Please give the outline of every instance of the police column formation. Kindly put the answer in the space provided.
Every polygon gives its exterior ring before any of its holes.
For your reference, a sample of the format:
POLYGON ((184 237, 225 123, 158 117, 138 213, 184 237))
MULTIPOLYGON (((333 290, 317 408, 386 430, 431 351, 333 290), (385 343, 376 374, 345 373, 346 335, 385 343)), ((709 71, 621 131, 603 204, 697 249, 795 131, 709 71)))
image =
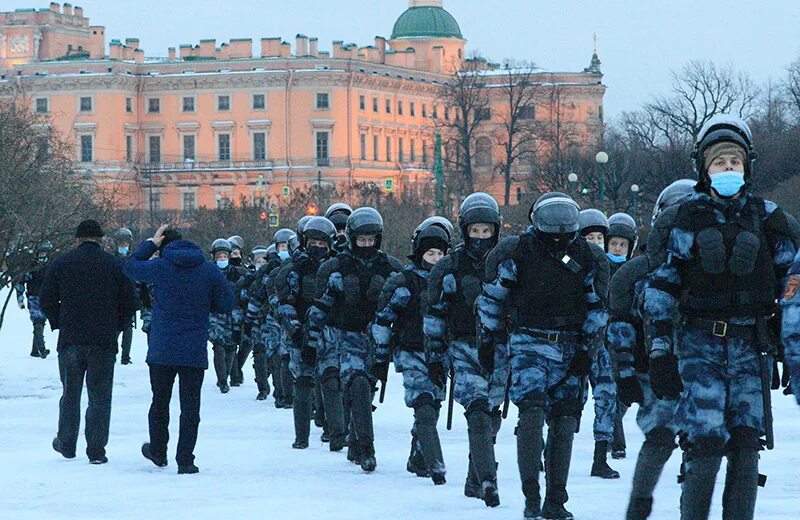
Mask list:
MULTIPOLYGON (((638 453, 626 519, 647 519, 652 511, 656 485, 675 448, 682 449, 680 519, 706 520, 722 458, 728 457, 722 500, 725 519, 752 520, 758 487, 766 480, 758 472, 759 451, 773 446, 770 391, 800 375, 800 225, 774 203, 751 193, 756 153, 749 127, 733 116, 715 116, 699 132, 692 157, 697 178, 677 180, 663 190, 655 203, 645 253, 639 250, 638 224, 632 215, 583 208, 566 193, 544 193, 529 209, 530 226, 520 235, 502 237, 503 220, 498 203, 487 193, 474 193, 463 199, 455 226, 441 215, 422 220, 408 239, 407 265, 383 251, 384 219, 376 209, 335 203, 321 216, 304 216, 293 229, 279 229, 269 242, 247 249, 241 236, 215 239, 207 253, 236 299, 231 311, 210 315, 208 329, 218 390, 224 394, 245 383, 243 368, 252 354, 258 402, 273 396, 275 408, 292 410, 295 438, 286 442, 298 451, 309 448, 312 422, 322 430, 321 440, 369 474, 377 468, 372 403, 382 401, 391 365, 401 374, 411 430, 407 471, 440 486, 448 481, 438 428, 442 414, 452 426, 454 401, 464 407, 469 447, 463 494, 493 508, 501 504, 495 443, 510 402, 518 408, 517 463, 527 520, 574 518, 566 508, 573 442, 590 389, 594 398, 594 455, 589 475, 604 479, 620 479, 606 458, 623 459, 627 452, 622 417, 637 402, 636 423, 646 437, 638 453), (779 378, 777 361, 785 363, 779 378)), ((34 333, 31 356, 45 358, 44 319, 37 297, 53 247, 43 243, 28 273, 15 282, 19 306, 29 310, 34 333)), ((142 331, 149 334, 157 284, 134 279, 141 304, 142 331)), ((133 235, 124 227, 115 234, 117 256, 127 263, 133 235)), ((132 323, 121 323, 122 363, 131 363, 132 323)), ((171 248, 187 247, 184 240, 147 250, 172 259, 171 248)), ((164 445, 155 451, 144 454, 162 468, 167 464, 164 445)))

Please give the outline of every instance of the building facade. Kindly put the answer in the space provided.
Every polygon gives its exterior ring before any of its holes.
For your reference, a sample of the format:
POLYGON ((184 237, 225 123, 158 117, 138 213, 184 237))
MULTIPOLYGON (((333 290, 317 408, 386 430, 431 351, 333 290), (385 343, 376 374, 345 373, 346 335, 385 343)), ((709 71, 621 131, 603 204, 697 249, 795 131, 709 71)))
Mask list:
MULTIPOLYGON (((169 49, 166 58, 148 58, 135 38, 105 42, 105 27, 90 25, 81 8, 53 3, 46 9, 0 13, 0 98, 27 97, 34 111, 50 116, 54 128, 74 140, 76 157, 83 177, 107 190, 114 190, 121 208, 190 209, 236 203, 243 197, 256 203, 280 204, 293 189, 316 183, 339 184, 370 182, 392 191, 414 183, 432 183, 433 147, 436 129, 432 116, 445 117, 441 88, 463 64, 466 42, 455 19, 444 8, 442 0, 410 0, 409 8, 397 19, 390 39, 379 37, 368 47, 334 41, 330 51, 321 51, 317 39, 298 34, 293 45, 279 38, 263 38, 255 46, 251 39, 238 39, 219 45, 213 38, 169 49)), ((602 137, 602 76, 596 54, 590 67, 581 72, 537 73, 537 89, 561 88, 583 143, 593 147, 602 137)), ((477 167, 481 188, 499 194, 504 189, 490 162, 477 167)), ((528 189, 524 182, 516 181, 515 191, 528 189)), ((502 81, 502 74, 487 76, 488 81, 502 81)), ((547 118, 546 110, 537 110, 536 117, 547 118)))

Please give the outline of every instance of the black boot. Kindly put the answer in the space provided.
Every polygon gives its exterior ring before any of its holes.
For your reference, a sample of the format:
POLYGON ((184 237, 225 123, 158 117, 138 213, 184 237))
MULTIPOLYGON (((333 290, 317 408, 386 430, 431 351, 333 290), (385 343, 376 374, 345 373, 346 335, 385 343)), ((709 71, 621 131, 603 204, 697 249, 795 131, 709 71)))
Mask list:
POLYGON ((435 485, 443 485, 446 481, 446 470, 443 458, 442 450, 437 428, 440 407, 440 403, 433 401, 429 394, 425 394, 415 402, 415 426, 416 436, 422 453, 425 466, 428 470, 431 478, 435 485))
POLYGON ((496 479, 491 479, 489 480, 484 480, 481 485, 481 496, 487 507, 498 507, 500 504, 499 494, 496 479))
POLYGON ((757 449, 738 448, 729 452, 723 498, 723 519, 728 520, 753 520, 759 480, 758 467, 759 454, 757 449))
POLYGON ((649 516, 652 510, 653 498, 632 498, 629 504, 626 515, 626 520, 646 520, 649 516))
POLYGON ((222 393, 228 393, 229 389, 228 382, 228 373, 227 369, 225 348, 221 345, 213 345, 213 359, 214 367, 217 378, 217 385, 222 393))
POLYGON ((363 471, 369 473, 373 472, 376 468, 377 464, 373 442, 361 443, 361 452, 360 465, 363 471))
POLYGON ((149 460, 155 465, 160 468, 166 467, 168 465, 168 461, 166 456, 161 456, 154 454, 150 443, 144 443, 141 448, 142 455, 149 460))
POLYGON ((634 473, 630 502, 627 513, 626 520, 645 520, 649 515, 652 507, 654 490, 666 464, 675 448, 675 434, 667 428, 656 428, 647 434, 646 439, 639 452, 634 473))
POLYGON ((464 496, 471 498, 481 498, 480 491, 480 482, 478 482, 472 462, 472 458, 470 454, 468 464, 468 470, 466 479, 464 487, 464 496))
POLYGON ((301 377, 296 380, 294 394, 293 412, 296 438, 292 448, 299 449, 304 449, 308 447, 309 443, 311 416, 311 404, 313 388, 313 380, 309 377, 301 377))
POLYGON ((544 519, 541 508, 539 482, 538 481, 529 481, 523 483, 523 492, 525 496, 524 520, 540 520, 544 519))
POLYGON ((350 393, 352 425, 355 441, 360 447, 360 464, 363 470, 369 472, 375 470, 374 434, 372 416, 372 391, 370 383, 365 376, 360 375, 353 378, 350 384, 349 395, 350 393))
POLYGON ((591 476, 607 479, 616 479, 620 478, 620 474, 608 466, 607 461, 608 441, 598 441, 595 443, 594 458, 591 470, 591 476))
POLYGON ((545 413, 541 406, 534 406, 527 402, 523 402, 520 406, 518 425, 516 429, 518 464, 523 493, 525 497, 525 504, 524 516, 525 520, 542 518, 541 513, 541 499, 539 479, 539 474, 541 470, 541 459, 543 447, 542 433, 545 413))
POLYGON ((412 431, 411 447, 406 469, 409 472, 419 477, 426 478, 430 477, 430 473, 425 463, 425 460, 419 445, 416 433, 412 431))
POLYGON ((704 520, 708 519, 717 474, 721 464, 722 457, 717 455, 703 456, 687 453, 684 464, 685 469, 680 504, 681 520, 704 520))
POLYGON ((329 436, 329 447, 330 451, 337 452, 342 450, 346 444, 346 435, 341 384, 338 368, 331 367, 325 371, 320 379, 320 384, 322 392, 322 397, 325 404, 327 429, 329 436))
POLYGON ((549 426, 545 454, 546 493, 542 511, 544 518, 555 520, 569 520, 575 517, 563 506, 568 500, 568 494, 566 489, 571 459, 574 435, 577 425, 577 418, 570 416, 561 416, 551 420, 549 426))
POLYGON ((468 426, 468 435, 470 452, 477 479, 481 484, 481 496, 488 507, 497 507, 499 503, 499 497, 496 479, 496 462, 495 458, 491 415, 488 408, 488 403, 484 400, 479 400, 471 404, 468 408, 466 415, 468 426))

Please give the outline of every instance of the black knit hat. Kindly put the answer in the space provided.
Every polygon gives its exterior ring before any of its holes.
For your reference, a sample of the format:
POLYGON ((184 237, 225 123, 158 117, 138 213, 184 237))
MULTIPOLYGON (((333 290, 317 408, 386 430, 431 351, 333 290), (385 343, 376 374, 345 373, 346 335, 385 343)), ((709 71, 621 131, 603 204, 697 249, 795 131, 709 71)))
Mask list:
POLYGON ((76 232, 76 238, 80 239, 83 238, 102 238, 104 234, 100 225, 96 220, 89 219, 81 222, 78 226, 76 232))
POLYGON ((182 239, 182 235, 176 230, 172 229, 166 229, 163 234, 163 239, 159 248, 159 251, 163 251, 169 243, 182 239))

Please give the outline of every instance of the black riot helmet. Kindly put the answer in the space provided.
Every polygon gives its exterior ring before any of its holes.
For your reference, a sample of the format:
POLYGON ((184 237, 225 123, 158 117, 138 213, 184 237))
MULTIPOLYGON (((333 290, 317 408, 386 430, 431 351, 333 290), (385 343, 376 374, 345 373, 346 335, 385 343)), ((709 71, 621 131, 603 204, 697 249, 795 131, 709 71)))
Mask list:
POLYGON ((486 223, 495 225, 495 237, 499 236, 500 228, 502 224, 502 219, 498 203, 491 195, 481 192, 476 192, 466 197, 460 207, 458 219, 458 224, 465 242, 469 235, 468 229, 469 225, 479 223, 486 223))
POLYGON ((422 230, 430 226, 436 226, 442 228, 448 234, 448 246, 452 247, 452 243, 455 233, 453 224, 445 217, 437 216, 432 216, 427 218, 417 226, 412 237, 412 242, 413 244, 414 237, 422 230))
POLYGON ((379 249, 381 245, 384 226, 382 217, 378 211, 370 207, 363 207, 355 210, 348 218, 346 229, 346 237, 348 245, 351 250, 355 251, 357 247, 356 240, 356 235, 376 235, 375 249, 379 249))
POLYGON ((288 252, 291 254, 293 252, 299 247, 299 243, 297 235, 293 230, 287 228, 283 228, 275 232, 273 240, 273 244, 287 243, 288 248, 288 252))
POLYGON ((232 251, 232 247, 229 241, 225 239, 220 238, 213 241, 210 250, 210 254, 214 255, 218 252, 223 251, 229 254, 229 256, 232 251))
POLYGON ((696 181, 691 179, 680 179, 675 181, 661 191, 655 203, 652 214, 651 225, 655 223, 660 214, 666 209, 670 207, 681 203, 689 199, 695 191, 696 181))
MULTIPOLYGON (((628 259, 631 258, 638 244, 638 234, 635 220, 629 215, 625 213, 617 213, 609 217, 609 229, 608 238, 615 237, 626 238, 629 242, 628 255, 628 259)), ((608 242, 605 249, 608 250, 608 242)))
POLYGON ((123 242, 132 243, 133 239, 133 233, 127 228, 123 227, 116 231, 114 237, 117 242, 123 242))
POLYGON ((232 248, 242 250, 244 249, 244 241, 241 236, 235 235, 233 236, 232 236, 227 239, 230 244, 231 244, 232 248))
POLYGON ((579 229, 579 216, 580 210, 578 204, 569 196, 560 192, 551 192, 539 197, 530 208, 529 216, 534 228, 541 233, 556 234, 575 234, 579 229))
POLYGON ((252 263, 256 258, 262 257, 266 258, 268 251, 268 247, 263 245, 255 245, 251 251, 249 257, 252 263))
POLYGON ((309 219, 306 223, 303 230, 303 244, 307 245, 309 240, 313 239, 325 241, 329 247, 332 247, 336 236, 336 229, 333 223, 328 218, 316 216, 309 219))
POLYGON ((334 224, 337 230, 343 230, 346 226, 348 217, 353 213, 352 207, 347 204, 342 202, 338 202, 331 205, 325 212, 324 216, 334 224))
POLYGON ((267 247, 266 252, 266 258, 268 262, 278 259, 277 249, 275 244, 274 243, 267 247))
POLYGON ((298 220, 296 226, 296 233, 299 243, 300 247, 305 247, 305 242, 303 236, 303 232, 306 225, 310 220, 315 217, 309 215, 305 215, 298 220))
POLYGON ((744 168, 745 182, 748 183, 752 170, 753 164, 757 158, 757 154, 754 149, 752 133, 746 122, 740 118, 729 114, 718 114, 709 119, 703 126, 697 136, 693 152, 691 157, 695 171, 698 176, 698 182, 696 186, 696 191, 708 192, 710 188, 710 177, 707 172, 708 166, 705 162, 705 152, 712 146, 716 144, 726 142, 734 144, 742 148, 745 154, 744 168))
POLYGON ((451 245, 451 236, 443 226, 436 224, 430 224, 423 226, 424 222, 414 230, 412 237, 412 249, 413 253, 408 258, 420 264, 423 255, 430 249, 435 248, 440 250, 446 255, 451 245))
POLYGON ((609 222, 604 213, 597 209, 592 208, 580 211, 579 216, 579 228, 580 234, 584 237, 590 233, 598 232, 602 233, 605 238, 609 231, 609 222))

